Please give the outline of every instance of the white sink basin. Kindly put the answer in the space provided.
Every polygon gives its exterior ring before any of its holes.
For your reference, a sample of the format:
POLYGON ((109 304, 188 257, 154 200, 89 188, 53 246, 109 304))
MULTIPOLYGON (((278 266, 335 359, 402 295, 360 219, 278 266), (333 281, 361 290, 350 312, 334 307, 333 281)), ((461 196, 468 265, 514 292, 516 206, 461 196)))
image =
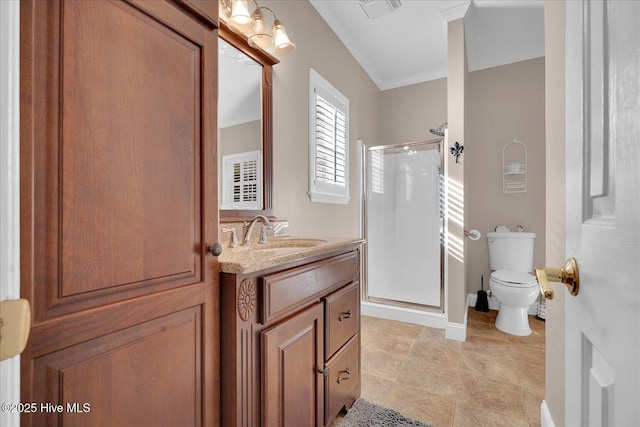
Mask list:
POLYGON ((280 249, 303 248, 315 247, 323 243, 326 243, 326 240, 321 239, 303 238, 282 238, 280 239, 274 239, 265 244, 254 244, 248 247, 247 246, 248 250, 267 250, 280 249))

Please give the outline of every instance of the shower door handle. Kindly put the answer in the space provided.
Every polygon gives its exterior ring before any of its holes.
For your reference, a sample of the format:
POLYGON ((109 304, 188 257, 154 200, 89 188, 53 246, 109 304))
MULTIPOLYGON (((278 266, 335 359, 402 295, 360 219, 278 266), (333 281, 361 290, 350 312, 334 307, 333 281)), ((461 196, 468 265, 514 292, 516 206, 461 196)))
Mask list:
POLYGON ((535 267, 535 273, 536 279, 540 287, 541 293, 544 298, 549 300, 553 299, 554 294, 548 282, 551 281, 564 283, 572 296, 576 296, 579 291, 579 274, 578 265, 576 259, 572 257, 567 260, 563 268, 545 268, 535 267))

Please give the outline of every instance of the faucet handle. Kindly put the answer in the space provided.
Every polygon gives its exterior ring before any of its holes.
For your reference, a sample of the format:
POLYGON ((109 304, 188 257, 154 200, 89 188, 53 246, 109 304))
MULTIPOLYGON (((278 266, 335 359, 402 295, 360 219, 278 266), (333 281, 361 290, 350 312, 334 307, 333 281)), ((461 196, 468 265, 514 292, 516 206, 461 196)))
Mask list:
POLYGON ((257 243, 261 244, 265 244, 268 243, 267 239, 267 235, 266 230, 271 229, 272 229, 272 227, 268 225, 263 225, 261 228, 259 242, 257 243))
POLYGON ((238 241, 237 232, 235 228, 224 228, 223 227, 222 232, 230 232, 231 234, 230 242, 229 243, 229 247, 233 248, 238 247, 238 241))

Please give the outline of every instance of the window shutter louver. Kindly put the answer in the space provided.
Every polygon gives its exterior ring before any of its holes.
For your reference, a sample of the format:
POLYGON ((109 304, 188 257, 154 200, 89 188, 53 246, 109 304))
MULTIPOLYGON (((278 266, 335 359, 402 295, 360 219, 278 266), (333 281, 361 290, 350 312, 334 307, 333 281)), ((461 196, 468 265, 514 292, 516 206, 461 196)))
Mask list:
POLYGON ((321 77, 318 73, 311 69, 310 74, 309 109, 310 113, 309 164, 309 196, 313 202, 334 203, 349 203, 348 189, 349 175, 348 171, 349 117, 349 101, 328 82, 321 77))
POLYGON ((316 179, 321 181, 346 186, 346 147, 347 143, 346 122, 346 116, 344 112, 339 109, 321 95, 316 92, 316 179))
POLYGON ((223 156, 223 172, 226 176, 225 183, 225 188, 223 188, 223 207, 227 209, 261 209, 262 196, 261 193, 261 160, 259 151, 255 151, 233 155, 223 156))

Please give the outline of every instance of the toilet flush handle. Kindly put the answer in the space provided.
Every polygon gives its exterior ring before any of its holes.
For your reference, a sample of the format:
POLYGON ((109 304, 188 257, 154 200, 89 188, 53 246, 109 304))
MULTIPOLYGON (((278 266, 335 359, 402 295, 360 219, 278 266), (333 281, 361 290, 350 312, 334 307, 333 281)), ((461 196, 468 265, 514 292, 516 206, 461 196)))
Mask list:
POLYGON ((563 268, 557 268, 535 267, 535 273, 536 279, 540 287, 540 291, 544 298, 549 300, 553 299, 554 293, 549 285, 549 281, 564 283, 572 296, 576 296, 579 291, 579 274, 578 265, 576 259, 571 256, 566 262, 563 268))

